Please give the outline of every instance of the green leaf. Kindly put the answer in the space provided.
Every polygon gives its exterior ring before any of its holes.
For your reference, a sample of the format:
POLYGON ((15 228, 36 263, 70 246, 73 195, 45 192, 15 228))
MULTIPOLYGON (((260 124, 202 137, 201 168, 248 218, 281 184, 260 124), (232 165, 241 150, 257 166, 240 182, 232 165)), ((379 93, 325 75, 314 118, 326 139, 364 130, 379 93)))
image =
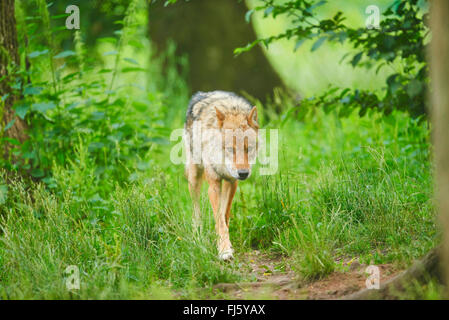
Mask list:
POLYGON ((133 105, 136 110, 140 112, 148 112, 149 108, 150 109, 148 105, 146 103, 138 101, 133 101, 132 105, 133 105))
POLYGON ((312 52, 316 50, 323 44, 327 37, 323 36, 325 37, 320 37, 313 45, 311 49, 312 52))
POLYGON ((169 143, 169 142, 166 138, 156 137, 152 137, 148 139, 148 141, 161 145, 168 145, 169 143))
POLYGON ((17 139, 10 138, 6 137, 3 137, 2 140, 6 141, 11 144, 18 146, 21 144, 17 139))
POLYGON ((66 58, 67 57, 76 55, 77 54, 73 51, 69 50, 65 51, 64 51, 55 56, 54 55, 54 59, 66 58))
POLYGON ((70 16, 70 14, 65 13, 63 14, 51 16, 51 19, 58 20, 56 19, 68 18, 66 17, 70 16))
POLYGON ((15 122, 15 119, 11 120, 5 127, 4 130, 5 132, 13 126, 15 122))
POLYGON ((294 46, 294 51, 297 51, 302 44, 308 39, 305 38, 303 38, 299 40, 296 42, 295 48, 294 46))
POLYGON ((17 78, 16 82, 13 84, 11 86, 12 89, 21 90, 22 86, 22 82, 17 78))
POLYGON ((135 59, 129 58, 124 58, 124 60, 130 63, 137 65, 139 65, 139 64, 135 59))
POLYGON ((26 87, 24 90, 24 95, 37 95, 41 93, 43 89, 42 87, 26 87))
POLYGON ((42 169, 36 168, 38 169, 34 169, 31 171, 31 175, 36 178, 40 178, 44 176, 44 171, 42 169))
POLYGON ((29 54, 28 55, 29 58, 35 58, 42 55, 47 54, 49 51, 50 50, 46 49, 42 51, 35 51, 29 54))
POLYGON ((325 0, 321 0, 323 1, 319 1, 319 2, 312 5, 308 8, 307 7, 306 11, 310 12, 314 9, 327 3, 327 1, 325 0))
POLYGON ((124 73, 131 72, 145 72, 146 70, 147 69, 136 67, 126 67, 128 68, 124 68, 120 71, 124 73))
POLYGON ((363 55, 363 52, 360 52, 354 56, 351 62, 352 66, 355 67, 361 59, 363 55))
POLYGON ((91 118, 93 121, 97 121, 105 119, 106 115, 104 112, 96 111, 91 114, 91 118))
POLYGON ((109 73, 113 71, 112 69, 101 69, 98 73, 100 74, 109 73))
POLYGON ((266 10, 265 8, 264 15, 265 17, 269 15, 274 9, 274 8, 273 6, 269 6, 266 10))
POLYGON ((236 48, 233 53, 236 55, 238 55, 244 52, 246 52, 253 48, 253 47, 259 43, 259 42, 260 41, 256 40, 251 43, 249 43, 244 47, 236 48))
POLYGON ((24 119, 30 108, 30 106, 28 104, 24 103, 19 105, 15 108, 15 110, 16 114, 22 119, 24 119))
POLYGON ((136 39, 130 39, 127 43, 133 47, 141 49, 145 48, 144 47, 144 45, 139 41, 134 40, 136 39))
POLYGON ((252 14, 254 13, 254 9, 250 9, 252 10, 247 11, 245 15, 245 20, 248 24, 250 22, 252 14))
POLYGON ((380 63, 376 69, 376 74, 378 74, 378 73, 382 67, 386 65, 386 62, 381 62, 383 63, 380 63))
POLYGON ((117 39, 113 37, 102 37, 104 38, 99 38, 98 41, 100 42, 111 43, 115 44, 117 41, 117 39))
POLYGON ((57 106, 52 102, 49 102, 45 103, 36 103, 31 106, 32 110, 42 113, 44 113, 49 110, 53 109, 57 106))
POLYGON ((114 50, 106 52, 102 55, 104 56, 117 55, 118 53, 118 51, 117 50, 114 50))
POLYGON ((77 108, 78 105, 80 105, 80 102, 75 102, 73 103, 68 106, 67 106, 66 110, 69 111, 73 110, 73 109, 77 108))

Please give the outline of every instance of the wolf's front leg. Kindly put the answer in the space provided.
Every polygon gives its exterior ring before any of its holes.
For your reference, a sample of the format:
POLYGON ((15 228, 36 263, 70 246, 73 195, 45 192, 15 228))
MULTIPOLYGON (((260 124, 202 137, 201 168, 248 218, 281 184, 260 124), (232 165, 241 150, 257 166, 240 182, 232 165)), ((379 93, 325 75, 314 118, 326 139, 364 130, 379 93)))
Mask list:
POLYGON ((197 165, 192 164, 187 167, 187 174, 189 189, 191 196, 193 204, 193 226, 196 231, 200 230, 202 225, 201 220, 200 198, 202 181, 202 177, 203 171, 197 165))
POLYGON ((218 237, 218 247, 219 255, 220 259, 225 260, 232 258, 232 250, 229 238, 228 228, 226 224, 225 213, 222 208, 221 201, 222 203, 222 195, 221 180, 213 179, 206 176, 209 184, 208 192, 211 205, 213 210, 216 230, 218 237))
POLYGON ((233 258, 233 250, 232 245, 230 241, 229 231, 230 211, 232 204, 233 199, 237 188, 237 181, 231 182, 225 180, 224 179, 220 196, 220 207, 219 212, 221 219, 223 219, 225 223, 225 227, 223 227, 219 236, 220 243, 219 244, 219 250, 220 258, 224 260, 228 260, 233 258))
POLYGON ((229 224, 231 213, 230 215, 230 211, 232 204, 233 199, 237 188, 238 182, 236 179, 235 181, 231 182, 227 181, 223 181, 223 188, 230 188, 230 192, 227 196, 227 200, 228 199, 226 206, 227 205, 225 217, 226 217, 226 223, 229 229, 229 224))
POLYGON ((235 191, 234 184, 227 181, 223 181, 223 185, 221 187, 221 181, 217 180, 209 180, 209 195, 214 214, 216 229, 218 237, 218 250, 220 259, 225 260, 233 259, 233 251, 229 236, 229 230, 227 222, 227 216, 235 191))

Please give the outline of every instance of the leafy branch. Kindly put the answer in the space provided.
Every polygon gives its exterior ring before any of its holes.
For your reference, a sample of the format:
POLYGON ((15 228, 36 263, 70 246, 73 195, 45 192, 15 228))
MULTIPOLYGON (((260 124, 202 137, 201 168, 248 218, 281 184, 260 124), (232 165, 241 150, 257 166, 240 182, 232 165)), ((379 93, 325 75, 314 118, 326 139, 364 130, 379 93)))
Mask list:
POLYGON ((249 11, 244 18, 249 22, 254 12, 263 12, 264 19, 270 16, 274 19, 282 15, 286 16, 293 26, 280 34, 264 38, 259 38, 243 47, 237 48, 233 52, 237 55, 250 50, 256 45, 263 44, 268 48, 270 44, 281 39, 295 41, 294 52, 306 41, 314 41, 311 47, 311 51, 317 50, 327 41, 331 43, 348 43, 356 52, 345 55, 342 60, 352 55, 349 62, 353 67, 376 68, 376 73, 385 66, 392 66, 399 65, 404 66, 400 72, 395 72, 389 76, 380 97, 372 92, 344 88, 332 89, 333 96, 326 93, 317 99, 327 104, 342 103, 348 106, 360 107, 360 114, 364 115, 369 108, 376 109, 387 114, 396 109, 408 111, 414 118, 426 113, 425 102, 425 96, 428 83, 428 67, 425 59, 426 43, 429 33, 427 25, 428 14, 423 12, 426 8, 417 0, 397 0, 383 12, 379 28, 352 28, 344 23, 346 19, 340 10, 330 18, 317 19, 316 8, 325 5, 327 1, 299 0, 294 0, 282 2, 275 0, 261 0, 262 4, 249 11))

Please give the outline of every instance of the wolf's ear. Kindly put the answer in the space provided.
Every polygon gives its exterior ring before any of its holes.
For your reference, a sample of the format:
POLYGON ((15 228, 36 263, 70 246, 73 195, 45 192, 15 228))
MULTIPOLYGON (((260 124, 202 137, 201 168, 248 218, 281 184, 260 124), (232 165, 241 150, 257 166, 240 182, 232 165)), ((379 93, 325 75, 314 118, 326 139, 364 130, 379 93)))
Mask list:
POLYGON ((223 122, 225 118, 225 116, 216 106, 215 109, 216 113, 219 126, 221 127, 223 122))
POLYGON ((258 120, 258 118, 256 106, 254 106, 251 110, 248 116, 247 121, 248 119, 248 124, 255 129, 259 129, 258 120))

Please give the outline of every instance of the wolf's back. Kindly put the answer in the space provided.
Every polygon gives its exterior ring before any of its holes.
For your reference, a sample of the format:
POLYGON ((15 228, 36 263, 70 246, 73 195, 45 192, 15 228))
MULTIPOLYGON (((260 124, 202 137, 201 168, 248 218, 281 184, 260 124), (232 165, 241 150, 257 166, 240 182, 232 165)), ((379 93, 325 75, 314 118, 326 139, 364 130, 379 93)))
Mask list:
POLYGON ((252 107, 250 103, 245 99, 232 92, 221 91, 217 90, 218 91, 204 92, 198 92, 193 95, 190 101, 186 115, 186 126, 190 126, 193 121, 199 120, 212 125, 216 118, 214 106, 225 113, 239 113, 243 112, 246 113, 250 111, 252 107))

